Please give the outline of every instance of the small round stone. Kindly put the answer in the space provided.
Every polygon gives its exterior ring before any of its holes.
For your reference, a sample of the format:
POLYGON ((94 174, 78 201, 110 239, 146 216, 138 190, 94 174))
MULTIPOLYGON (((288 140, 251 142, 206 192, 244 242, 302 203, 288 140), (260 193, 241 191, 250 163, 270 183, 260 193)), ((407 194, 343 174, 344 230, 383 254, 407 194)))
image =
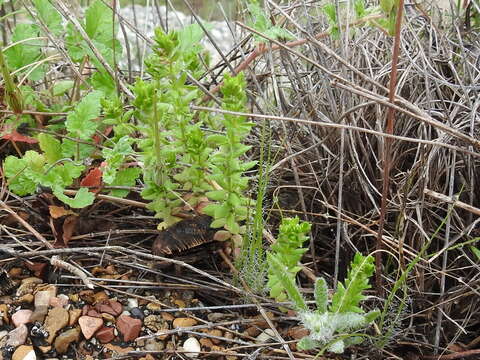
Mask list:
POLYGON ((137 307, 135 307, 130 310, 130 312, 132 317, 135 318, 142 320, 143 320, 145 316, 142 310, 137 307))

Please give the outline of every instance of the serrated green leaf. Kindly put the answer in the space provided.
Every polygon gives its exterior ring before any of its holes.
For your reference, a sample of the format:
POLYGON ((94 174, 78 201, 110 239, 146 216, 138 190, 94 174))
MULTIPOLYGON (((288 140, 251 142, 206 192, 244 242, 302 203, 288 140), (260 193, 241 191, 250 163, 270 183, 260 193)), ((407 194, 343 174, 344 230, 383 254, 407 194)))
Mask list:
POLYGON ((235 217, 233 214, 230 214, 227 218, 225 226, 225 228, 233 234, 238 234, 240 229, 240 227, 238 223, 236 222, 235 217))
POLYGON ((97 129, 98 122, 92 121, 100 116, 100 101, 103 94, 99 91, 93 91, 83 98, 71 112, 67 115, 66 126, 67 130, 79 138, 85 140, 90 139, 97 129))
POLYGON ((59 81, 55 83, 52 89, 52 92, 54 96, 61 96, 71 89, 72 89, 75 83, 73 80, 62 80, 64 81, 59 81))
MULTIPOLYGON (((8 65, 13 69, 17 70, 21 68, 28 67, 22 71, 25 71, 31 70, 29 65, 36 62, 41 59, 42 55, 41 48, 44 43, 42 40, 38 39, 39 33, 39 29, 37 25, 33 24, 24 24, 20 23, 15 28, 13 32, 11 42, 15 43, 22 40, 32 39, 12 46, 6 50, 4 52, 8 65)), ((34 81, 40 80, 43 76, 45 72, 45 65, 39 66, 29 74, 28 78, 34 81)))
POLYGON ((328 22, 332 25, 336 25, 337 23, 337 17, 335 5, 334 3, 331 3, 324 5, 322 8, 323 13, 327 16, 328 22))
POLYGON ((37 12, 37 16, 44 22, 50 32, 51 32, 56 36, 60 36, 64 29, 62 23, 62 17, 55 8, 50 2, 49 0, 34 0, 34 4, 37 12))
POLYGON ((116 92, 116 84, 113 78, 105 71, 97 71, 92 75, 91 80, 92 87, 96 90, 101 91, 107 97, 112 97, 116 92))
POLYGON ((96 40, 102 42, 111 41, 115 38, 116 30, 118 23, 118 21, 114 33, 113 22, 113 17, 112 10, 107 6, 100 0, 95 0, 88 8, 85 13, 85 30, 86 32, 92 40, 96 40))
POLYGON ((287 293, 290 300, 294 302, 296 309, 302 311, 307 311, 308 309, 307 305, 298 288, 295 283, 294 276, 288 272, 286 267, 281 263, 275 255, 268 253, 267 255, 267 259, 269 266, 274 274, 275 274, 287 293))
POLYGON ((372 310, 364 315, 365 319, 365 323, 369 324, 370 323, 374 321, 381 313, 379 310, 372 310))
POLYGON ((307 336, 307 337, 302 338, 297 344, 297 348, 300 350, 310 350, 315 349, 321 346, 321 343, 307 336))
POLYGON ((288 40, 292 40, 296 38, 287 30, 283 28, 277 26, 273 26, 263 33, 268 37, 275 39, 288 40))
POLYGON ((365 6, 365 0, 356 0, 354 4, 355 13, 358 19, 366 15, 365 6))
POLYGON ((94 202, 95 198, 94 194, 84 187, 80 188, 77 192, 73 198, 66 196, 63 192, 63 188, 57 186, 53 190, 53 194, 61 201, 73 208, 83 208, 90 205, 94 202))
POLYGON ((247 6, 249 13, 250 11, 251 18, 250 25, 256 30, 260 32, 265 32, 268 28, 272 26, 270 19, 267 16, 265 12, 258 4, 254 2, 250 2, 247 6))
POLYGON ((39 141, 39 145, 41 150, 43 151, 48 163, 52 164, 62 158, 61 144, 59 140, 58 140, 53 136, 49 134, 44 133, 40 133, 37 137, 39 141))
POLYGON ((206 195, 210 200, 219 201, 223 201, 227 198, 228 192, 224 190, 213 190, 215 191, 210 191, 206 193, 206 195))
POLYGON ((314 294, 315 299, 317 308, 316 307, 316 312, 319 313, 324 313, 327 311, 328 301, 328 288, 326 282, 324 278, 318 278, 315 283, 314 294))
POLYGON ((90 145, 81 143, 79 144, 73 140, 67 139, 63 139, 61 148, 62 154, 62 158, 68 158, 76 156, 78 147, 79 153, 79 158, 84 159, 89 158, 95 150, 95 147, 90 145))
POLYGON ((32 194, 36 191, 37 183, 31 180, 25 173, 28 168, 28 163, 22 159, 20 159, 14 156, 7 156, 3 163, 3 170, 4 174, 8 181, 8 185, 10 190, 16 194, 22 196, 29 194, 32 194))
MULTIPOLYGON (((211 223, 210 227, 213 228, 218 228, 223 227, 226 223, 226 218, 218 218, 211 223)), ((204 213, 208 215, 206 212, 204 213)))
MULTIPOLYGON (((137 180, 141 172, 141 168, 127 168, 117 172, 114 181, 109 185, 114 186, 126 186, 131 187, 135 186, 137 180)), ((128 190, 115 189, 111 191, 110 195, 122 198, 128 195, 130 191, 128 190)))
POLYGON ((347 312, 360 313, 364 311, 358 306, 364 298, 363 291, 370 288, 369 279, 374 271, 374 260, 372 256, 364 256, 360 253, 356 253, 349 270, 345 282, 345 284, 339 283, 336 291, 332 299, 332 303, 330 307, 329 311, 337 313, 349 313, 347 312))
POLYGON ((390 16, 391 13, 395 5, 395 0, 380 0, 380 7, 384 14, 388 16, 390 16))
MULTIPOLYGON (((178 31, 178 41, 181 51, 185 51, 190 49, 193 47, 199 46, 200 41, 205 35, 203 29, 197 24, 190 24, 192 25, 185 26, 182 30, 178 31)), ((208 30, 210 30, 213 28, 213 24, 203 23, 204 27, 208 30)))

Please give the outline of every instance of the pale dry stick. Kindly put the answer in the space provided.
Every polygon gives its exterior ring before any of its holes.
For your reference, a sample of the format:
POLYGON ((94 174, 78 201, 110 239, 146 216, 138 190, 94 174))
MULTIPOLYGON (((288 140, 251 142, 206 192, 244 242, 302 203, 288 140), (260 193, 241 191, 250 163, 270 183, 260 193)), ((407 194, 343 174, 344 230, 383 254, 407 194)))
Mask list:
POLYGON ((366 98, 374 101, 379 104, 384 105, 395 110, 403 113, 408 116, 421 121, 455 137, 465 141, 470 144, 474 145, 476 148, 480 148, 480 141, 474 138, 462 133, 447 125, 439 121, 434 119, 428 115, 424 116, 414 113, 402 108, 395 104, 389 102, 387 98, 373 93, 368 91, 363 91, 359 86, 350 87, 338 82, 332 81, 331 85, 347 90, 353 93, 366 98))
POLYGON ((2 48, 2 52, 4 52, 8 50, 8 49, 20 44, 25 43, 23 42, 28 42, 32 40, 45 40, 48 38, 44 37, 32 37, 30 38, 19 40, 10 44, 5 47, 2 48))
MULTIPOLYGON (((310 35, 310 33, 301 27, 294 19, 277 7, 289 21, 297 27, 301 31, 305 33, 311 43, 317 45, 331 57, 335 59, 342 64, 359 77, 374 86, 379 88, 388 94, 389 93, 389 89, 373 79, 369 77, 363 72, 356 67, 349 63, 335 51, 331 49, 325 44, 319 41, 320 38, 310 35)), ((430 117, 427 113, 414 104, 403 98, 397 94, 394 94, 395 100, 399 102, 414 112, 424 116, 425 117, 430 117)), ((330 75, 334 75, 334 79, 338 77, 334 74, 330 73, 327 68, 320 69, 330 75)), ((347 24, 347 27, 359 25, 363 19, 359 19, 360 23, 347 24)), ((272 39, 268 39, 277 43, 281 47, 281 43, 272 39)), ((375 14, 369 20, 375 20, 375 14)), ((400 28, 400 23, 397 22, 396 26, 400 28)), ((266 36, 259 34, 257 34, 264 37, 266 36)), ((378 16, 382 18, 382 15, 378 16)))
MULTIPOLYGON (((446 283, 446 277, 448 258, 448 245, 450 241, 451 227, 451 216, 447 216, 445 227, 445 233, 443 241, 444 243, 443 247, 444 247, 442 258, 442 268, 440 272, 440 281, 439 298, 443 297, 445 293, 446 283)), ((435 349, 434 352, 436 355, 440 344, 440 340, 442 328, 442 323, 444 315, 446 317, 457 326, 456 322, 451 319, 445 314, 443 305, 440 305, 437 310, 436 322, 434 340, 433 344, 435 349)), ((449 197, 453 197, 454 192, 455 174, 455 166, 457 155, 456 151, 453 151, 451 155, 451 164, 448 170, 450 172, 448 181, 449 183, 449 197)))
MULTIPOLYGON (((415 119, 419 120, 439 129, 453 136, 463 140, 473 145, 478 148, 480 148, 480 141, 472 137, 462 133, 439 121, 434 119, 424 111, 404 99, 397 96, 395 100, 410 109, 412 111, 409 111, 389 101, 386 97, 379 95, 345 79, 329 70, 317 62, 294 50, 286 46, 280 42, 272 38, 268 37, 252 28, 240 23, 239 25, 254 33, 267 39, 284 49, 292 53, 320 69, 327 74, 331 76, 334 80, 331 82, 332 86, 336 86, 347 90, 369 99, 373 100, 378 103, 394 109, 407 115, 415 119)), ((388 90, 382 86, 383 89, 388 90)))
POLYGON ((88 35, 80 24, 77 19, 70 11, 66 6, 62 0, 58 0, 56 3, 61 10, 62 15, 68 20, 69 20, 85 41, 88 45, 96 57, 105 69, 109 74, 113 80, 117 80, 120 88, 128 97, 132 99, 135 97, 129 89, 127 85, 121 77, 117 77, 114 71, 107 62, 98 50, 88 35))
POLYGON ((4 209, 6 211, 10 214, 23 226, 28 230, 42 243, 48 248, 53 250, 53 245, 52 245, 38 232, 26 221, 22 218, 14 211, 4 202, 0 199, 0 208, 4 209))
MULTIPOLYGON (((373 230, 368 226, 362 223, 343 213, 341 214, 342 220, 346 221, 361 228, 366 231, 372 235, 376 237, 377 236, 377 232, 373 230)), ((383 241, 390 247, 392 251, 398 251, 398 244, 389 237, 384 236, 383 241)), ((414 259, 417 255, 412 248, 410 251, 408 247, 405 247, 403 251, 414 259)), ((331 205, 324 201, 319 201, 321 204, 337 213, 339 212, 335 206, 331 205)), ((313 215, 322 216, 322 214, 311 213, 313 215)), ((428 263, 426 259, 421 259, 422 262, 428 263)), ((293 211, 288 211, 291 212, 293 211)))
POLYGON ((446 355, 423 355, 422 354, 421 359, 430 360, 451 360, 462 359, 475 356, 476 357, 480 355, 480 349, 475 349, 473 350, 468 350, 454 353, 446 355))
MULTIPOLYGON (((215 282, 220 284, 229 289, 237 293, 243 293, 242 290, 216 277, 185 262, 173 259, 145 253, 129 249, 119 246, 86 247, 73 248, 55 249, 50 245, 50 250, 43 250, 27 252, 18 252, 8 248, 2 249, 11 256, 22 257, 26 258, 36 256, 42 256, 55 255, 67 253, 80 253, 93 252, 116 251, 121 252, 156 261, 161 261, 184 267, 215 282)), ((3 202, 0 201, 0 207, 2 207, 3 202)))
POLYGON ((50 260, 50 264, 57 267, 61 268, 79 277, 88 289, 94 289, 94 283, 89 279, 87 274, 79 268, 71 264, 60 259, 58 255, 54 255, 50 260))
POLYGON ((7 229, 7 226, 0 224, 0 235, 2 231, 4 232, 11 238, 16 242, 19 247, 23 247, 29 251, 33 251, 33 249, 31 248, 19 239, 18 238, 18 237, 7 229))
POLYGON ((17 69, 11 73, 11 75, 15 75, 16 73, 21 72, 26 69, 30 68, 18 82, 17 86, 22 86, 27 80, 31 73, 41 65, 48 62, 62 59, 61 55, 59 54, 55 54, 41 60, 34 62, 17 69))
POLYGON ((480 149, 480 141, 460 132, 439 121, 434 119, 424 111, 404 99, 397 96, 395 100, 408 108, 409 110, 403 108, 395 104, 389 102, 388 98, 377 94, 345 79, 334 73, 315 61, 274 39, 266 36, 252 28, 240 23, 239 25, 250 31, 271 41, 288 51, 292 53, 316 67, 320 69, 334 79, 336 79, 331 82, 332 86, 337 86, 343 88, 359 95, 375 101, 381 104, 394 109, 420 121, 424 122, 468 143, 480 149))
POLYGON ((302 124, 307 124, 322 127, 352 130, 383 137, 388 138, 433 146, 443 147, 448 149, 455 150, 476 157, 480 157, 480 153, 473 152, 456 146, 445 143, 441 143, 436 141, 419 139, 396 135, 387 134, 379 131, 364 128, 350 125, 342 124, 320 122, 298 118, 286 117, 271 115, 237 112, 216 108, 192 105, 191 108, 194 110, 215 112, 220 113, 238 116, 246 116, 254 118, 266 119, 284 121, 294 122, 302 124))
MULTIPOLYGON (((339 168, 337 198, 337 205, 341 213, 343 202, 344 174, 345 152, 345 130, 341 128, 340 135, 340 143, 339 156, 339 168)), ((342 223, 339 218, 337 218, 336 225, 335 245, 334 268, 333 283, 335 290, 338 283, 339 266, 341 241, 343 233, 342 230, 342 223)), ((297 23, 293 19, 293 18, 278 5, 272 1, 268 0, 269 4, 271 5, 302 32, 306 34, 308 40, 313 37, 306 31, 297 23)), ((316 261, 314 241, 311 231, 310 233, 310 250, 313 261, 314 269, 318 274, 318 266, 316 261)), ((337 24, 340 31, 345 30, 345 34, 349 34, 349 23, 347 22, 344 27, 340 21, 340 17, 337 17, 337 24)), ((302 210, 306 213, 305 201, 300 187, 298 190, 300 202, 302 210)), ((291 160, 292 167, 294 172, 295 181, 299 186, 298 172, 295 166, 293 160, 291 160)), ((346 53, 348 50, 346 46, 347 42, 343 41, 344 46, 340 55, 346 58, 346 53)), ((334 106, 332 110, 334 119, 338 118, 338 114, 337 107, 334 106)), ((338 1, 335 1, 336 11, 339 15, 338 1)), ((345 68, 343 68, 341 73, 344 73, 345 68)), ((314 38, 312 39, 318 42, 318 39, 314 38)), ((282 123, 283 128, 285 129, 284 123, 282 123)), ((351 6, 349 1, 347 6, 351 6)), ((349 13, 349 9, 347 9, 347 13, 349 13)), ((326 32, 330 35, 330 31, 326 32)))
POLYGON ((480 216, 480 209, 476 207, 470 205, 458 200, 453 197, 448 196, 434 191, 426 188, 425 187, 424 192, 425 194, 431 197, 446 203, 453 204, 453 206, 459 207, 472 213, 476 215, 480 216))
POLYGON ((100 236, 105 236, 110 234, 114 235, 133 234, 158 234, 158 230, 140 229, 122 229, 124 230, 115 229, 115 230, 84 234, 80 235, 73 236, 70 240, 79 240, 87 238, 92 238, 100 236))

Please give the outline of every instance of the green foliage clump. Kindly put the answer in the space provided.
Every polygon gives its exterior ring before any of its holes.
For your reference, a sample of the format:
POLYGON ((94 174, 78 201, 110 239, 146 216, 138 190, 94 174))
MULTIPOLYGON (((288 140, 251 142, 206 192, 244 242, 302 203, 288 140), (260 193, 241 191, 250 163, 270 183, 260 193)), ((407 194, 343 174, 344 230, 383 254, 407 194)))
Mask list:
MULTIPOLYGON (((85 188, 80 188, 73 199, 63 194, 65 188, 72 185, 75 179, 79 178, 85 168, 82 162, 92 154, 95 148, 90 145, 73 141, 67 138, 60 141, 50 134, 39 134, 37 137, 42 153, 30 150, 21 158, 9 155, 5 160, 3 167, 10 189, 20 195, 34 194, 39 186, 43 186, 51 188, 55 196, 63 202, 74 208, 81 208, 92 204, 95 196, 85 188)), ((100 114, 100 98, 102 94, 98 92, 91 92, 80 101, 75 108, 68 113, 65 125, 68 137, 72 137, 84 140, 90 139, 95 132, 100 123, 96 120, 100 114)))
MULTIPOLYGON (((155 32, 153 52, 145 62, 149 78, 137 80, 131 87, 133 98, 128 105, 117 89, 117 79, 113 79, 111 72, 122 55, 122 48, 117 38, 118 24, 114 19, 112 9, 100 0, 94 0, 86 10, 84 18, 64 22, 54 3, 47 0, 33 0, 33 18, 38 24, 17 24, 11 37, 14 42, 0 57, 0 66, 6 82, 6 101, 16 114, 7 119, 9 129, 15 129, 22 121, 33 127, 36 123, 28 115, 22 114, 22 109, 30 107, 43 111, 67 113, 66 119, 54 118, 55 122, 45 124, 46 132, 29 139, 30 143, 39 141, 40 151, 29 151, 22 157, 8 156, 3 165, 10 189, 20 195, 34 194, 40 186, 50 187, 57 198, 75 209, 93 204, 95 196, 87 186, 103 189, 99 179, 85 181, 90 185, 80 186, 86 178, 87 165, 99 159, 95 174, 100 174, 103 186, 120 187, 133 187, 141 175, 144 186, 141 196, 150 202, 148 206, 162 221, 159 227, 168 227, 180 219, 175 215, 184 210, 197 211, 209 204, 203 211, 214 217, 213 228, 225 228, 223 239, 234 237, 241 240, 246 227, 241 223, 247 218, 249 200, 245 195, 249 179, 243 174, 257 163, 240 160, 251 147, 243 144, 253 125, 247 117, 228 114, 194 113, 190 107, 201 99, 202 95, 195 84, 203 76, 205 63, 210 61, 200 42, 205 33, 196 23, 178 31, 164 32, 158 28, 155 32), (30 87, 16 85, 10 73, 14 70, 34 82, 43 79, 48 68, 46 40, 39 35, 47 30, 49 37, 64 39, 66 53, 79 69, 93 65, 92 73, 81 80, 63 80, 53 83, 50 89, 37 95, 30 87), (65 189, 72 186, 79 189, 73 199, 65 195, 65 189), (40 98, 47 98, 53 105, 45 106, 40 98), (55 134, 63 134, 61 140, 55 134)), ((246 112, 246 83, 243 73, 233 77, 226 75, 221 90, 221 108, 231 112, 246 112)), ((108 189, 111 196, 126 197, 130 191, 124 189, 108 189)))
POLYGON ((309 309, 295 282, 295 276, 288 271, 288 267, 276 257, 268 256, 268 262, 273 272, 277 274, 278 278, 296 309, 300 320, 309 331, 309 335, 300 340, 297 347, 307 350, 320 348, 322 352, 326 350, 337 353, 343 353, 348 346, 361 343, 366 335, 358 332, 372 322, 381 314, 376 310, 366 313, 360 305, 365 298, 363 292, 371 287, 368 282, 374 271, 374 258, 357 253, 352 262, 344 283, 339 283, 338 288, 333 296, 330 305, 328 299, 328 290, 326 282, 323 278, 317 278, 314 291, 316 306, 315 310, 309 309))
MULTIPOLYGON (((271 251, 267 253, 267 258, 270 263, 274 259, 283 265, 284 271, 288 273, 288 276, 293 277, 300 271, 299 263, 303 255, 308 249, 301 247, 309 237, 307 235, 310 231, 312 225, 307 222, 300 222, 299 217, 287 218, 283 219, 279 229, 279 234, 277 242, 271 246, 271 251)), ((285 289, 277 271, 271 266, 268 272, 268 286, 270 290, 270 296, 280 302, 284 301, 288 298, 285 289)))
MULTIPOLYGON (((281 27, 276 25, 274 26, 266 13, 264 9, 261 8, 257 0, 250 0, 247 6, 249 12, 251 17, 250 21, 250 25, 256 30, 264 35, 269 38, 276 39, 280 39, 291 40, 295 37, 287 30, 281 27)), ((266 39, 257 35, 254 35, 256 40, 261 43, 267 41, 266 39)))
MULTIPOLYGON (((249 179, 243 176, 244 172, 254 166, 256 162, 243 162, 239 159, 250 149, 242 143, 253 125, 243 116, 225 114, 221 117, 217 115, 197 116, 190 109, 190 105, 202 97, 198 88, 188 83, 192 79, 198 79, 202 73, 202 65, 200 59, 202 48, 199 43, 204 31, 197 25, 190 25, 180 31, 173 31, 167 34, 157 28, 155 35, 154 53, 146 60, 147 70, 152 76, 152 81, 138 80, 133 88, 136 97, 133 103, 135 108, 134 115, 140 121, 139 130, 146 136, 139 144, 142 151, 143 172, 145 188, 141 195, 146 199, 153 201, 148 205, 163 221, 160 227, 167 227, 180 219, 174 215, 184 206, 193 209, 207 198, 213 202, 202 210, 213 217, 212 227, 218 228, 223 227, 231 233, 237 235, 242 232, 240 222, 246 218, 248 200, 244 195, 249 179), (180 192, 189 194, 188 198, 182 198, 180 192)), ((246 104, 245 87, 246 83, 242 73, 235 77, 226 76, 222 88, 222 108, 226 110, 244 112, 246 104)))
MULTIPOLYGON (((245 116, 232 115, 225 113, 222 124, 225 135, 218 134, 209 136, 208 141, 216 144, 217 150, 212 154, 210 167, 211 171, 209 178, 217 183, 223 189, 211 191, 206 194, 210 199, 218 201, 218 203, 209 205, 204 209, 205 213, 214 216, 215 220, 211 226, 215 228, 224 227, 233 234, 240 234, 241 230, 239 222, 246 219, 248 211, 247 206, 249 201, 244 195, 250 179, 242 174, 256 165, 257 161, 243 162, 239 159, 251 148, 242 143, 254 124, 248 121, 245 116)), ((244 111, 246 105, 245 84, 243 73, 233 77, 225 74, 224 83, 221 90, 223 95, 222 108, 229 111, 244 111)))

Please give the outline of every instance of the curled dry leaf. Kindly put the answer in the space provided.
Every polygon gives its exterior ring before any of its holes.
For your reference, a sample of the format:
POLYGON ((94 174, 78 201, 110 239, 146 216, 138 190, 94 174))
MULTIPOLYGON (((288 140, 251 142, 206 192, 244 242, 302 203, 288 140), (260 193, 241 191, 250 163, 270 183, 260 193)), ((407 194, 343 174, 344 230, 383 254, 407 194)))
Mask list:
POLYGON ((65 220, 63 224, 63 236, 62 236, 65 246, 67 246, 75 231, 78 220, 78 216, 74 215, 69 215, 65 220))
POLYGON ((69 209, 64 209, 66 208, 59 206, 51 205, 49 206, 48 206, 50 214, 50 215, 53 219, 57 219, 64 216, 69 215, 75 215, 77 214, 73 211, 69 209))

